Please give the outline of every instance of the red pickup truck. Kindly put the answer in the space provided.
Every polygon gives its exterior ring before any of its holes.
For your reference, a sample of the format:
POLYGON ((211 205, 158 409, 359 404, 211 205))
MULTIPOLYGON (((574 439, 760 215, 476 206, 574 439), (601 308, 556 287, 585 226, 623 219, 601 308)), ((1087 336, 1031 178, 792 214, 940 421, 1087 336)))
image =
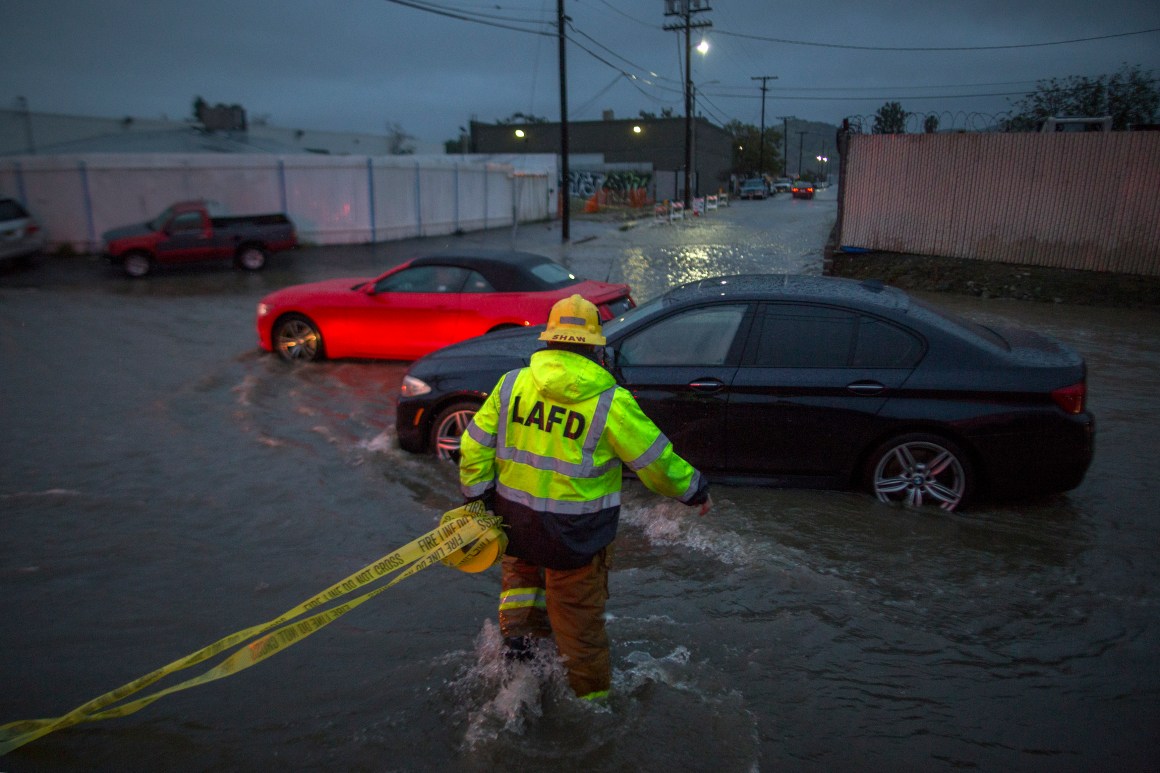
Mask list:
POLYGON ((112 229, 103 234, 103 255, 114 264, 119 264, 128 276, 139 277, 146 275, 157 265, 180 264, 219 260, 231 260, 239 267, 253 271, 263 269, 270 253, 298 247, 296 228, 285 214, 270 214, 226 217, 212 216, 206 201, 187 201, 173 204, 158 216, 143 224, 112 229))

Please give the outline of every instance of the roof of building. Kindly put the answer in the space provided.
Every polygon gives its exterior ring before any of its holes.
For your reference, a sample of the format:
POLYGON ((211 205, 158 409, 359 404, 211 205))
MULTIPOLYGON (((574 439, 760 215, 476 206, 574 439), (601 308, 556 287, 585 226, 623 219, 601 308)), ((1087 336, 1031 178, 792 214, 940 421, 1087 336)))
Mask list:
POLYGON ((136 153, 243 153, 300 154, 304 152, 302 147, 285 144, 269 138, 253 137, 244 132, 209 132, 193 126, 180 126, 173 128, 99 135, 82 139, 40 146, 36 149, 39 154, 136 153))

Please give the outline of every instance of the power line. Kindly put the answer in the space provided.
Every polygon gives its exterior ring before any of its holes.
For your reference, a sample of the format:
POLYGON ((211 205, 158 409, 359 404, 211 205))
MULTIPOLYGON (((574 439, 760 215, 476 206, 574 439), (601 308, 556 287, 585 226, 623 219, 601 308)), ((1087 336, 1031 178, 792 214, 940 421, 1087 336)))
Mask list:
POLYGON ((776 38, 718 30, 715 34, 760 41, 802 46, 868 51, 919 52, 954 51, 981 51, 1031 48, 1062 45, 1111 39, 1160 32, 1160 27, 1142 30, 1074 39, 1036 43, 995 45, 989 46, 955 46, 937 47, 933 46, 913 47, 885 47, 827 43, 776 38))
MULTIPOLYGON (((554 37, 555 33, 542 29, 529 29, 504 23, 489 21, 476 17, 466 15, 462 12, 445 7, 413 0, 385 0, 386 2, 462 21, 519 32, 554 37)), ((544 23, 537 20, 527 19, 506 19, 510 21, 521 24, 528 24, 541 25, 544 23)))

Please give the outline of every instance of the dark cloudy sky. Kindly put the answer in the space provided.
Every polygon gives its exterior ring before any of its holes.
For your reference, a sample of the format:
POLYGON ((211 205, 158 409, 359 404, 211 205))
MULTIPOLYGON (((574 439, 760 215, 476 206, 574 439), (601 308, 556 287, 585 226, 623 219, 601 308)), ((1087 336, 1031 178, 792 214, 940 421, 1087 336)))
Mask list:
MULTIPOLYGON (((85 115, 187 118, 197 94, 211 103, 241 104, 251 116, 282 127, 385 134, 391 124, 429 144, 451 139, 471 118, 489 122, 520 112, 557 121, 560 114, 558 45, 554 29, 557 0, 0 0, 0 101, 10 108, 23 96, 35 111, 85 115)), ((1007 111, 1015 95, 1031 91, 1038 80, 1109 74, 1129 63, 1160 74, 1160 30, 1160 21, 1159 0, 713 0, 710 11, 694 16, 713 25, 702 32, 711 49, 693 56, 693 79, 699 86, 699 109, 716 124, 735 119, 757 126, 761 118, 760 76, 770 76, 765 104, 767 126, 783 116, 837 123, 849 115, 871 116, 885 101, 899 101, 908 112, 941 113, 944 128, 1007 111)), ((663 0, 565 0, 570 22, 567 61, 569 118, 596 121, 606 109, 623 118, 670 109, 683 116, 683 36, 666 29, 663 0)))

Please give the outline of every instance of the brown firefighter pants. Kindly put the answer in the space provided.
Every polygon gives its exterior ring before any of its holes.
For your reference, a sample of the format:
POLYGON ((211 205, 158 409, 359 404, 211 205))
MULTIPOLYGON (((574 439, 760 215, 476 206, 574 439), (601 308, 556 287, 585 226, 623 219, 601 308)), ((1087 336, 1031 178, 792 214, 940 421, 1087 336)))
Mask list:
POLYGON ((577 696, 588 699, 607 696, 611 682, 609 642, 605 629, 604 612, 608 594, 608 568, 612 549, 608 546, 595 556, 588 566, 570 570, 547 569, 511 556, 502 558, 502 587, 499 612, 500 631, 504 637, 545 637, 553 635, 568 672, 569 683, 577 696))

